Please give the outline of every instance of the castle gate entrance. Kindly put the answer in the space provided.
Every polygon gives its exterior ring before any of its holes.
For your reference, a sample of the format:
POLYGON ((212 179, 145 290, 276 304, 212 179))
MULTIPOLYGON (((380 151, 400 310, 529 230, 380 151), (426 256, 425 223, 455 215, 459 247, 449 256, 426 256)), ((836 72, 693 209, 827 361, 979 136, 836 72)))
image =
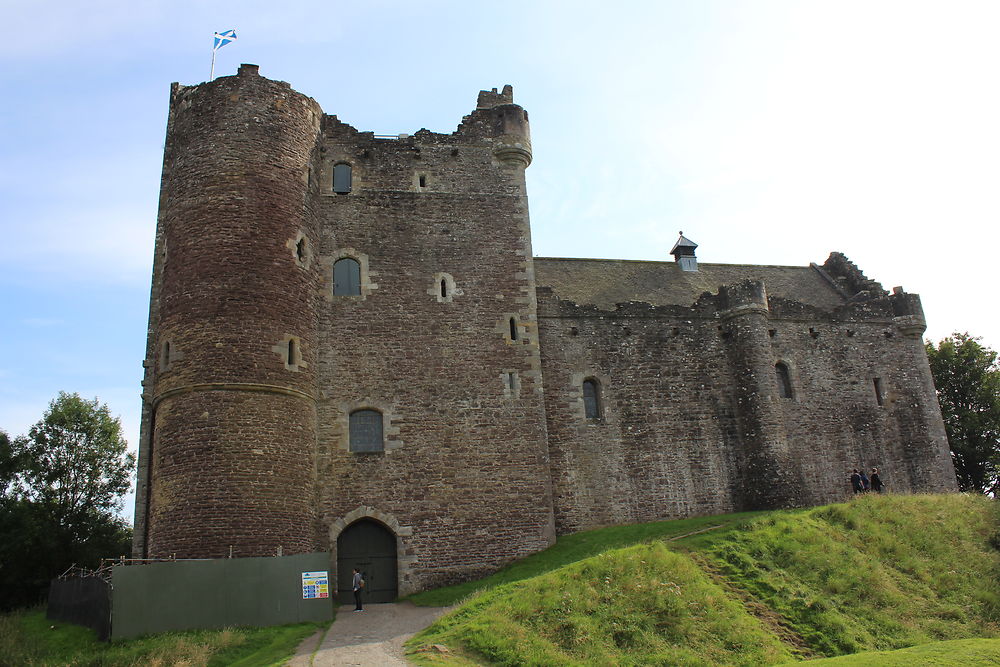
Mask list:
POLYGON ((381 523, 368 519, 361 519, 343 530, 337 540, 337 598, 343 604, 352 604, 354 600, 352 590, 352 571, 355 567, 362 572, 365 580, 365 591, 361 601, 374 603, 395 601, 397 594, 397 552, 395 535, 381 523))

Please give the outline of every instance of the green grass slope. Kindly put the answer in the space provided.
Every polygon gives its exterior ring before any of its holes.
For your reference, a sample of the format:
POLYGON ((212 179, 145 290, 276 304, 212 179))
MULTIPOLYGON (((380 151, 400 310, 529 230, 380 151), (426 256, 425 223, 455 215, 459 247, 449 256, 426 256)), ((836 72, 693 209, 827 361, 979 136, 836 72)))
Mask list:
POLYGON ((492 664, 531 665, 629 664, 638 655, 648 664, 687 666, 726 664, 773 664, 790 659, 790 653, 747 612, 689 558, 668 549, 663 542, 610 551, 521 583, 501 586, 483 594, 422 633, 420 643, 453 645, 492 664))
POLYGON ((1000 639, 970 639, 937 642, 910 648, 891 651, 870 652, 798 663, 804 667, 916 667, 983 667, 1000 665, 1000 639))
POLYGON ((913 496, 865 496, 846 504, 833 505, 791 515, 756 520, 751 529, 732 534, 702 552, 730 584, 776 612, 818 654, 829 656, 873 650, 889 650, 938 640, 997 636, 1000 619, 999 553, 989 542, 995 541, 1000 521, 997 503, 982 497, 953 494, 913 496))
MULTIPOLYGON (((894 649, 942 640, 1000 637, 1000 551, 998 504, 985 498, 953 494, 932 496, 866 496, 845 504, 759 516, 748 523, 717 517, 728 528, 677 539, 678 533, 659 523, 651 543, 607 552, 526 579, 488 588, 411 640, 412 657, 420 664, 566 665, 770 665, 805 658, 894 649)), ((560 554, 561 539, 530 572, 569 558, 560 554)), ((614 543, 618 538, 604 539, 603 529, 585 534, 590 544, 614 543)))
POLYGON ((0 665, 22 666, 123 667, 167 667, 179 665, 190 667, 270 667, 284 664, 303 640, 327 624, 323 623, 304 623, 263 628, 235 628, 163 633, 146 637, 108 642, 97 641, 94 631, 84 627, 47 620, 42 611, 6 613, 0 617, 0 665))

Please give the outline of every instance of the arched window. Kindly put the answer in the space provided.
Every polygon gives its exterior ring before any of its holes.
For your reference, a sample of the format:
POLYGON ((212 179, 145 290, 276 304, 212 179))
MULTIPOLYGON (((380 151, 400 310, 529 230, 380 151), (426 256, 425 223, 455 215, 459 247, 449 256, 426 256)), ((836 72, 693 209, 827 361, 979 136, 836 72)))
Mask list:
POLYGON ((363 409, 352 412, 349 417, 349 449, 353 452, 379 452, 384 450, 382 414, 375 410, 363 409))
POLYGON ((360 278, 360 264, 357 260, 348 257, 337 260, 334 264, 334 295, 361 295, 360 278))
POLYGON ((289 339, 288 344, 287 356, 286 360, 286 364, 290 366, 296 365, 297 361, 297 354, 296 343, 295 339, 289 339))
POLYGON ((793 398, 793 390, 789 370, 786 364, 782 362, 778 362, 775 366, 776 379, 780 397, 789 399, 793 398))
POLYGON ((340 163, 333 166, 333 191, 338 194, 345 194, 351 192, 352 182, 352 167, 348 164, 340 163))
POLYGON ((442 278, 440 282, 440 296, 443 298, 447 298, 448 294, 448 288, 446 279, 442 278))
POLYGON ((586 379, 583 383, 583 391, 585 414, 586 419, 599 419, 602 415, 600 395, 600 387, 597 381, 593 379, 586 379))

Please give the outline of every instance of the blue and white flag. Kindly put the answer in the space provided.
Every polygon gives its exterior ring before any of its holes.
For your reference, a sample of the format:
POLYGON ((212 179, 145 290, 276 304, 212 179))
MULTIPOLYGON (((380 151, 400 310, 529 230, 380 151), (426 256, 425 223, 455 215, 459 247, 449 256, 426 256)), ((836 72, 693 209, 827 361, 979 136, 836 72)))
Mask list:
POLYGON ((222 47, 237 39, 237 36, 234 28, 226 31, 214 33, 214 42, 213 51, 217 50, 222 47))

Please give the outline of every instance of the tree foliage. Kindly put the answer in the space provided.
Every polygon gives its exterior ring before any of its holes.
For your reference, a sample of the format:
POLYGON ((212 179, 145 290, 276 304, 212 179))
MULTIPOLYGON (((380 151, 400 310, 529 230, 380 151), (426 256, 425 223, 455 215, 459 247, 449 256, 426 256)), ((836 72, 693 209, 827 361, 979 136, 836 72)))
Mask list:
POLYGON ((997 362, 997 352, 980 344, 980 339, 965 333, 956 333, 942 341, 936 346, 929 341, 926 345, 960 489, 995 495, 1000 489, 1000 367, 997 362))
POLYGON ((102 557, 114 557, 128 552, 132 529, 115 512, 120 509, 123 495, 129 491, 135 460, 122 436, 120 420, 112 416, 106 405, 83 399, 78 395, 61 392, 50 404, 42 419, 30 429, 28 435, 12 438, 0 430, 0 535, 5 536, 0 542, 0 608, 10 608, 39 601, 50 580, 74 564, 95 568, 102 557))

